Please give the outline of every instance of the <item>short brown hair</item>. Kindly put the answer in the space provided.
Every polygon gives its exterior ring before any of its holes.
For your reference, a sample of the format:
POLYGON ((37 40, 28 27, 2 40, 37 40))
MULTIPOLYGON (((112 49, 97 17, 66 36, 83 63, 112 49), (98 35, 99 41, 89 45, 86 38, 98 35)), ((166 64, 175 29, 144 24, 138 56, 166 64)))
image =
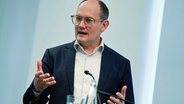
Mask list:
MULTIPOLYGON (((105 3, 100 0, 98 0, 98 2, 100 6, 100 18, 103 20, 108 19, 109 16, 109 12, 108 8, 105 3)), ((84 0, 80 2, 78 6, 78 7, 84 2, 89 0, 84 0)))

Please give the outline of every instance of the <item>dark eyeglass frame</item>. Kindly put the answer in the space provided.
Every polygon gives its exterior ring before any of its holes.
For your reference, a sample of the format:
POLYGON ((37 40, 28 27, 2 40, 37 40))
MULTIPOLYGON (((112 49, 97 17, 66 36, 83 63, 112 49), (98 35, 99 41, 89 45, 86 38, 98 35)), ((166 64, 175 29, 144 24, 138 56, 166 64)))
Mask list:
POLYGON ((101 22, 105 20, 103 19, 95 19, 91 17, 84 17, 77 15, 71 15, 72 23, 75 25, 79 25, 83 19, 85 24, 85 25, 90 26, 91 26, 97 22, 101 22))

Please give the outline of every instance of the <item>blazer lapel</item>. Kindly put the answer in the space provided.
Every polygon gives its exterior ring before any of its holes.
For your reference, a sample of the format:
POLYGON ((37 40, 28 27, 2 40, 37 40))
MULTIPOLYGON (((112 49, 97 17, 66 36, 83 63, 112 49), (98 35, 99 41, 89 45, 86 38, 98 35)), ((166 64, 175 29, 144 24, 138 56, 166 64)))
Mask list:
POLYGON ((65 52, 66 56, 65 55, 66 62, 65 60, 66 64, 65 62, 66 68, 66 73, 67 71, 66 76, 68 81, 70 93, 71 94, 75 93, 74 92, 74 72, 75 58, 75 49, 73 48, 73 44, 69 44, 71 45, 68 47, 66 47, 66 54, 65 52))
POLYGON ((111 63, 111 57, 110 53, 111 53, 106 45, 104 48, 104 52, 102 53, 102 57, 101 66, 100 75, 98 85, 98 89, 103 91, 104 86, 107 80, 110 73, 111 73, 111 69, 112 65, 111 66, 112 61, 111 63))

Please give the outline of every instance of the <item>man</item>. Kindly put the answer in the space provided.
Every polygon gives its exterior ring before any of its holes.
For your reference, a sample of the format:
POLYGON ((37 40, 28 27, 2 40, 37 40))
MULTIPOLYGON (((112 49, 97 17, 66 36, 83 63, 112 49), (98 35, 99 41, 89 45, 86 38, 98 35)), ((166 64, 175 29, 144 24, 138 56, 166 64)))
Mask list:
POLYGON ((119 54, 105 45, 101 37, 101 33, 105 31, 109 24, 108 17, 109 12, 107 7, 102 1, 96 0, 83 0, 79 5, 76 14, 71 16, 73 22, 75 26, 75 36, 76 40, 70 43, 59 46, 53 48, 47 49, 42 60, 37 62, 37 71, 34 78, 33 82, 27 90, 24 96, 23 100, 24 104, 31 104, 29 103, 38 104, 46 104, 47 100, 51 104, 66 104, 66 96, 72 94, 78 99, 86 98, 85 97, 89 91, 89 87, 91 78, 85 75, 84 72, 86 70, 90 71, 94 76, 97 82, 97 90, 104 91, 116 96, 118 97, 108 96, 104 94, 99 94, 99 99, 101 103, 105 103, 114 104, 112 103, 121 104, 130 104, 119 99, 125 99, 134 102, 134 98, 132 80, 130 65, 129 60, 119 54), (50 98, 47 96, 50 95, 50 98))

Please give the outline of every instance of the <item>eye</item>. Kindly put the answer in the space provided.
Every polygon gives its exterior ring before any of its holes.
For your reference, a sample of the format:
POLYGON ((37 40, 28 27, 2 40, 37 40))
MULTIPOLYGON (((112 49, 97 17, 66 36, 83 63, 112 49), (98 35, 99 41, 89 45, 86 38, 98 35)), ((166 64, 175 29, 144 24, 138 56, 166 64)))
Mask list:
POLYGON ((81 21, 82 19, 82 17, 78 16, 76 16, 76 21, 81 21))
POLYGON ((94 19, 93 18, 87 18, 84 20, 88 23, 90 23, 94 22, 94 19))

